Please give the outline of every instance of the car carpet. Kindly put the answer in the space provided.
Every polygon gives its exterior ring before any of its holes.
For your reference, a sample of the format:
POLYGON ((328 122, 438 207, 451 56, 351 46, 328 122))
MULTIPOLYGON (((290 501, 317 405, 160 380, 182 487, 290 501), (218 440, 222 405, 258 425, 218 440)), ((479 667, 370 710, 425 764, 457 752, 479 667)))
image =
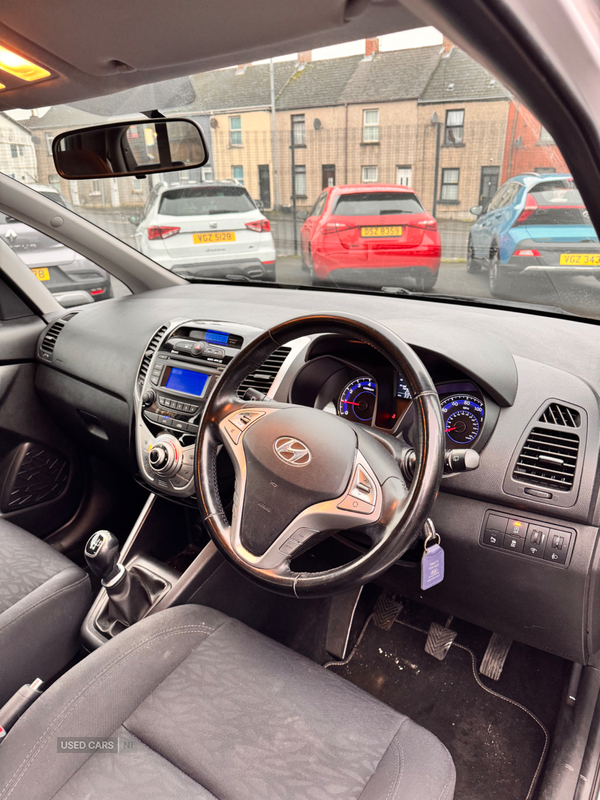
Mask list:
POLYGON ((425 653, 424 646, 430 621, 446 622, 439 613, 414 604, 408 604, 388 632, 368 623, 361 641, 348 664, 331 669, 428 729, 447 746, 455 762, 457 773, 455 800, 523 800, 535 796, 533 785, 541 758, 548 751, 544 727, 551 732, 554 726, 570 664, 565 660, 514 641, 498 682, 474 674, 485 651, 490 632, 456 619, 450 626, 459 633, 443 662, 425 653), (493 692, 500 693, 513 702, 508 702, 482 688, 477 679, 493 692), (540 720, 542 728, 528 712, 515 704, 521 704, 540 720))

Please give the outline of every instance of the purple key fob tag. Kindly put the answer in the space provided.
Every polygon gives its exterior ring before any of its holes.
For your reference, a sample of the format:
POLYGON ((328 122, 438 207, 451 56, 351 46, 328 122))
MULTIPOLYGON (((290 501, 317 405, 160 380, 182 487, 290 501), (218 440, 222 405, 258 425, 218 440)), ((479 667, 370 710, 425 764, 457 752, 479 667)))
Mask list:
POLYGON ((444 549, 440 546, 441 538, 437 532, 431 519, 427 519, 424 528, 425 536, 424 551, 421 563, 421 589, 426 590, 440 583, 444 579, 445 561, 444 549), (433 544, 437 539, 437 543, 433 544))
POLYGON ((445 563, 444 550, 440 545, 436 544, 427 549, 423 555, 421 565, 421 589, 426 590, 438 584, 443 580, 445 563))

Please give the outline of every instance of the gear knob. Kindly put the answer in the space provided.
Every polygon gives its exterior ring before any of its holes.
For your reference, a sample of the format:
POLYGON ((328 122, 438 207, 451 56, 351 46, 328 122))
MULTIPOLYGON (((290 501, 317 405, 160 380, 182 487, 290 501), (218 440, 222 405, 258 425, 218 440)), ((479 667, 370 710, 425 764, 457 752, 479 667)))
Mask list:
POLYGON ((120 546, 118 540, 115 535, 104 529, 93 534, 87 542, 84 551, 84 555, 88 566, 91 572, 101 579, 103 584, 109 583, 119 576, 124 570, 118 563, 120 552, 120 546))

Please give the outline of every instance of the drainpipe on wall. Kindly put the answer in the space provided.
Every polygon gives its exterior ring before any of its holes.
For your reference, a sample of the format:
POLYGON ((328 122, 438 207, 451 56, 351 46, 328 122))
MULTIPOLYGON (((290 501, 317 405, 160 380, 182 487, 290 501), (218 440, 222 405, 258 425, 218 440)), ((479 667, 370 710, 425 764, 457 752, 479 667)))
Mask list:
POLYGON ((345 163, 345 176, 344 183, 348 185, 348 105, 349 104, 345 103, 345 163))
POLYGON ((271 104, 271 117, 272 139, 273 180, 275 203, 275 209, 278 210, 280 206, 279 197, 278 174, 277 149, 276 120, 275 95, 274 76, 274 70, 273 59, 270 59, 270 82, 271 104))
POLYGON ((520 109, 520 101, 516 100, 515 103, 515 107, 512 130, 511 135, 511 140, 510 144, 508 165, 507 169, 507 173, 503 180, 504 181, 508 180, 512 172, 512 167, 515 143, 515 136, 516 132, 517 120, 520 109))

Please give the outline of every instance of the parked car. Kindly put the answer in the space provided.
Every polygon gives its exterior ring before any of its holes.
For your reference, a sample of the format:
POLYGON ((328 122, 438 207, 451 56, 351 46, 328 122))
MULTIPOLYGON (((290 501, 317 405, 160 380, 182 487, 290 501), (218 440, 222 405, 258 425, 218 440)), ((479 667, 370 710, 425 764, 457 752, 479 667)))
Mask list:
POLYGON ((600 244, 580 194, 570 174, 548 174, 526 173, 512 178, 499 188, 486 207, 474 207, 470 211, 478 217, 470 232, 467 251, 467 270, 471 273, 479 273, 483 267, 488 270, 490 293, 495 296, 514 295, 519 277, 522 273, 544 272, 592 275, 600 279, 600 244))
POLYGON ((343 283, 369 285, 375 288, 402 283, 408 278, 413 278, 419 290, 431 290, 437 281, 441 255, 441 244, 436 221, 424 208, 413 190, 405 186, 379 184, 367 185, 330 186, 322 192, 301 229, 302 257, 314 283, 325 281, 343 283))
POLYGON ((257 207, 245 188, 235 181, 222 181, 186 186, 162 183, 153 189, 146 205, 143 218, 139 223, 134 237, 139 250, 163 266, 185 277, 204 276, 223 276, 227 274, 241 274, 252 279, 275 280, 275 246, 269 221, 257 207))
MULTIPOLYGON (((110 276, 106 271, 79 254, 26 224, 22 223, 11 217, 0 213, 0 236, 32 271, 47 287, 52 294, 59 295, 70 292, 83 290, 90 294, 95 301, 107 299, 113 296, 110 276)), ((53 187, 38 184, 34 184, 29 187, 64 207, 69 207, 64 197, 53 187)))

